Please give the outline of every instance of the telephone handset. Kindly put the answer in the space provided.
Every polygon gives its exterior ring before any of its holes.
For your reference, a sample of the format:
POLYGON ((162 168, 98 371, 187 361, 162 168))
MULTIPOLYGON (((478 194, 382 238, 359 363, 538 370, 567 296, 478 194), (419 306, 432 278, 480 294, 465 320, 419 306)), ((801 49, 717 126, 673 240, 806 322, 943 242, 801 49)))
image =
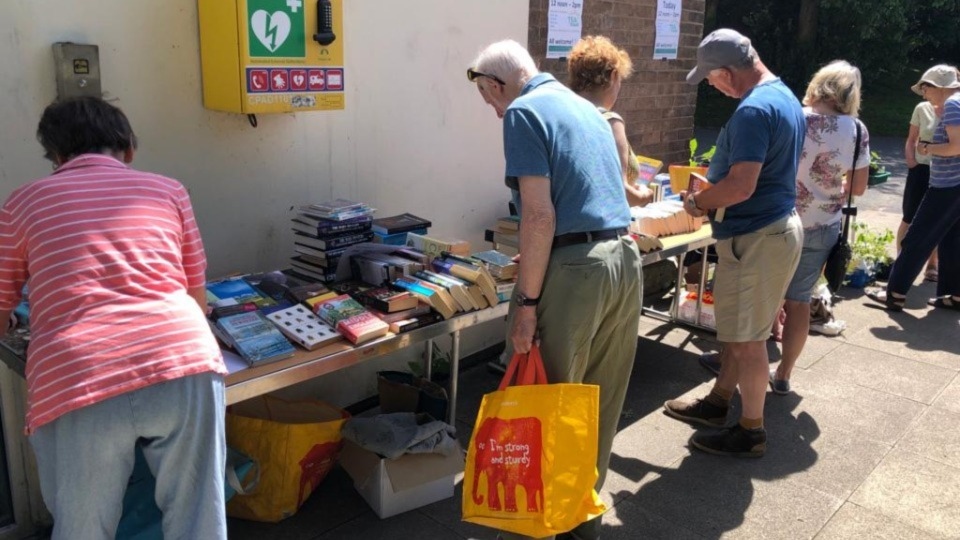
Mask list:
POLYGON ((321 46, 329 46, 336 38, 333 29, 333 12, 330 0, 317 0, 317 25, 318 31, 313 35, 313 39, 318 42, 321 46))

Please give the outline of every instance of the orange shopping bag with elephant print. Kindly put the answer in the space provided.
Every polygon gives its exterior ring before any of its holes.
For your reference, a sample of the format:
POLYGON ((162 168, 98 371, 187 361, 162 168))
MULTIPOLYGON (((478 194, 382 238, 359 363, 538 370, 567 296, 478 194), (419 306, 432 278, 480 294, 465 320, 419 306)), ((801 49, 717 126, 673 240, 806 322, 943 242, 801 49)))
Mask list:
POLYGON ((500 530, 539 538, 566 532, 604 512, 606 508, 594 489, 598 476, 596 468, 598 435, 599 387, 594 385, 572 384, 548 384, 539 350, 536 346, 528 353, 513 356, 498 390, 484 396, 468 449, 463 488, 462 511, 464 520, 500 530))

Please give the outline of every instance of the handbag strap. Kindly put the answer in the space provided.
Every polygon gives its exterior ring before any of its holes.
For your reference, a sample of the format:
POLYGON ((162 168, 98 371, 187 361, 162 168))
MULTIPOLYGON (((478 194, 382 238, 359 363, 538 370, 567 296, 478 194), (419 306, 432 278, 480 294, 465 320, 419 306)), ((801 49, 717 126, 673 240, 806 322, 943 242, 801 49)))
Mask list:
POLYGON ((861 125, 858 119, 854 118, 856 134, 855 144, 853 156, 853 161, 851 170, 850 181, 848 188, 848 200, 844 214, 843 229, 840 237, 847 240, 851 217, 852 200, 853 196, 852 190, 856 166, 859 156, 862 137, 861 125))
POLYGON ((523 354, 514 354, 507 368, 499 386, 499 390, 503 390, 509 386, 516 386, 540 384, 548 384, 548 382, 539 348, 535 344, 531 349, 529 353, 523 354))

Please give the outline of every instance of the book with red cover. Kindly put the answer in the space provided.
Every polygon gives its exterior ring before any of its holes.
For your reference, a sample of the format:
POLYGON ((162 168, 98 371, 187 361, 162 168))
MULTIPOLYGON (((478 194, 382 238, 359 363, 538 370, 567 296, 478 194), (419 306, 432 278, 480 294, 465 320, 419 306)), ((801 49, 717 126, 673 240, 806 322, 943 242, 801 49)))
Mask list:
POLYGON ((389 331, 389 325, 368 311, 364 312, 342 320, 337 323, 336 330, 354 344, 359 344, 386 335, 389 331))

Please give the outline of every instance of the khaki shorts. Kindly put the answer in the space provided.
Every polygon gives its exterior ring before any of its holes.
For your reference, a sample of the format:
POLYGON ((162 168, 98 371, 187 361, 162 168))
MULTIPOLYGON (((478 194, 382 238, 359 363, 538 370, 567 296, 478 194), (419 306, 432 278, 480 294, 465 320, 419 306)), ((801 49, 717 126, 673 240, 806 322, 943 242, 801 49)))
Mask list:
POLYGON ((803 243, 803 230, 799 217, 793 212, 787 216, 754 232, 717 241, 716 248, 719 258, 717 266, 714 293, 718 340, 723 342, 734 343, 765 341, 769 335, 785 293, 798 264, 803 243))

